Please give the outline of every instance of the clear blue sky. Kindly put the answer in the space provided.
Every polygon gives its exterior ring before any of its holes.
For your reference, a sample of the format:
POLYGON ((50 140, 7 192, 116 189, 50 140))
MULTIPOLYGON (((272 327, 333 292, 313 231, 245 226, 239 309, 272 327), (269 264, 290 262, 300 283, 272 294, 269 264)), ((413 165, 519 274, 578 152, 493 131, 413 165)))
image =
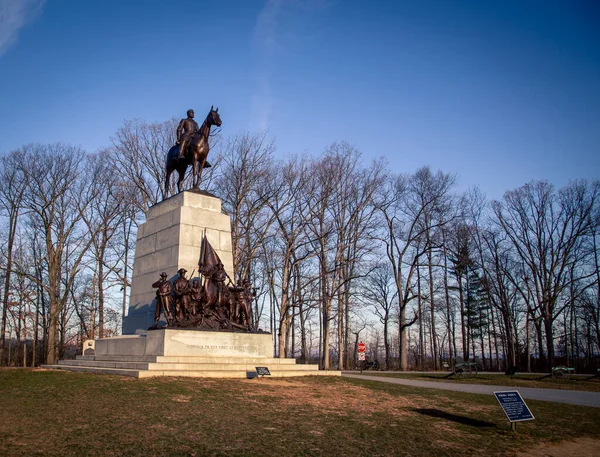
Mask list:
POLYGON ((600 2, 593 0, 336 1, 320 0, 273 1, 129 0, 0 0, 0 152, 7 152, 28 143, 61 141, 79 145, 91 152, 108 145, 112 136, 125 119, 138 118, 156 122, 183 116, 190 107, 202 119, 212 104, 220 107, 223 135, 266 129, 275 140, 280 157, 304 151, 317 154, 334 141, 345 140, 358 148, 366 160, 384 156, 396 172, 412 172, 422 165, 458 174, 461 189, 478 184, 490 199, 533 179, 546 179, 562 187, 569 179, 600 177, 600 2))

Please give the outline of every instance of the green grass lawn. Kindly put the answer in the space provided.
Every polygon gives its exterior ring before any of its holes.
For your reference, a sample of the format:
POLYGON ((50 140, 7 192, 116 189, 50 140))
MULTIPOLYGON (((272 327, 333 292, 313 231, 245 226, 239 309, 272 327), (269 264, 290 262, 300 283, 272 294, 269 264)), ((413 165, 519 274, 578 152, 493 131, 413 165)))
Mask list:
POLYGON ((510 455, 548 443, 569 439, 586 438, 594 445, 600 442, 600 409, 531 401, 527 402, 537 420, 521 424, 514 433, 494 397, 409 387, 337 377, 235 380, 169 378, 138 379, 69 372, 21 369, 0 369, 0 456, 54 455, 59 456, 148 456, 163 455, 196 456, 210 455, 265 456, 489 456, 510 455))
POLYGON ((596 392, 600 392, 600 378, 591 376, 572 376, 566 380, 558 380, 553 378, 549 375, 529 374, 518 374, 512 377, 501 374, 480 374, 470 377, 457 377, 450 373, 430 372, 432 373, 390 373, 374 371, 363 371, 364 375, 385 376, 417 380, 459 383, 498 385, 516 387, 546 388, 572 390, 578 390, 596 392))

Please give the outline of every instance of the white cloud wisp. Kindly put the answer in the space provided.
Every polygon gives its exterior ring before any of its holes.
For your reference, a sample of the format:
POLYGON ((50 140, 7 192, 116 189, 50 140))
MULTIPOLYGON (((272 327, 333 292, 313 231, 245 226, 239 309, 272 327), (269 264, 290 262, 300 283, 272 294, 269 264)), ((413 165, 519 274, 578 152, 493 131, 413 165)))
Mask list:
POLYGON ((19 31, 29 22, 38 16, 46 0, 0 0, 0 57, 13 45, 17 42, 19 31))

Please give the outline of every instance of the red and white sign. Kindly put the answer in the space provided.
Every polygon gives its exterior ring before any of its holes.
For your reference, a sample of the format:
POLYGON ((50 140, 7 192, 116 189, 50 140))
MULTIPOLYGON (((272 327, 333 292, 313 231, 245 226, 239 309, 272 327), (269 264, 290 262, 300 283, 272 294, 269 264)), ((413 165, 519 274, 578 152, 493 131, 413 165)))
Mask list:
POLYGON ((359 361, 363 361, 367 359, 366 358, 365 353, 359 353, 358 355, 358 359, 359 361))
POLYGON ((366 347, 365 343, 361 342, 358 345, 358 352, 361 353, 365 353, 366 349, 366 347))

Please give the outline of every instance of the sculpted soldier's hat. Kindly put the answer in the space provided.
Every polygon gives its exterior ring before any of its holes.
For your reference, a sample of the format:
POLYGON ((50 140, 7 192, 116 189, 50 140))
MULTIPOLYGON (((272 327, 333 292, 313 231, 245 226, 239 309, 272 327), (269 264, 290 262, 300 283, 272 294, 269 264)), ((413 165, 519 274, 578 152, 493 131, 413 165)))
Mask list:
POLYGON ((162 272, 160 275, 161 278, 166 278, 168 276, 166 272, 162 272))
POLYGON ((187 270, 183 268, 182 268, 178 270, 178 272, 181 276, 182 275, 187 272, 187 270))
POLYGON ((194 110, 193 109, 189 109, 187 112, 188 117, 190 114, 194 114, 194 110))

